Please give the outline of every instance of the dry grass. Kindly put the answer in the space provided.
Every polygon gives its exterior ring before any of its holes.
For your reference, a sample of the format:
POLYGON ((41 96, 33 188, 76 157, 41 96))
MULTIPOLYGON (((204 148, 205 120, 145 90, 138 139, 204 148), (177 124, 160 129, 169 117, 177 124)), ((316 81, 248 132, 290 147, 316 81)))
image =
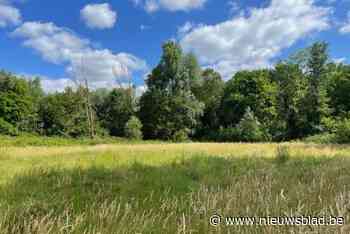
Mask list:
POLYGON ((191 144, 150 144, 47 147, 0 147, 0 233, 152 233, 350 233, 349 227, 315 226, 240 226, 228 227, 224 225, 214 228, 209 225, 209 217, 216 213, 231 216, 294 216, 301 215, 324 216, 343 216, 350 225, 350 148, 346 146, 329 145, 283 144, 288 150, 288 157, 282 161, 275 160, 280 144, 215 144, 193 143, 191 144))

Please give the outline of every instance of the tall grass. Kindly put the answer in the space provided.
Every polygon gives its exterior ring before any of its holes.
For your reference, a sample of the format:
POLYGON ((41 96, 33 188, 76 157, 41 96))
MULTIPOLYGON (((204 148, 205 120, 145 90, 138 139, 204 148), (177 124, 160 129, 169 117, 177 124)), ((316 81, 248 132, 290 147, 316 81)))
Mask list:
POLYGON ((224 226, 212 227, 209 223, 210 216, 217 213, 223 216, 295 216, 301 215, 322 216, 343 216, 350 225, 350 167, 349 148, 340 146, 326 146, 295 144, 288 144, 288 159, 281 163, 276 159, 283 151, 278 144, 202 144, 162 144, 97 146, 41 147, 30 147, 24 148, 10 147, 2 148, 0 160, 0 233, 170 233, 350 233, 349 226, 224 226))
MULTIPOLYGON (((76 138, 54 137, 45 137, 33 135, 24 135, 13 137, 0 135, 0 147, 8 147, 13 146, 17 147, 38 146, 65 146, 84 145, 88 145, 111 144, 126 144, 126 143, 130 144, 145 143, 145 141, 129 140, 124 138, 110 137, 98 137, 94 139, 88 138, 76 138)), ((149 143, 154 143, 158 141, 149 141, 149 143)))

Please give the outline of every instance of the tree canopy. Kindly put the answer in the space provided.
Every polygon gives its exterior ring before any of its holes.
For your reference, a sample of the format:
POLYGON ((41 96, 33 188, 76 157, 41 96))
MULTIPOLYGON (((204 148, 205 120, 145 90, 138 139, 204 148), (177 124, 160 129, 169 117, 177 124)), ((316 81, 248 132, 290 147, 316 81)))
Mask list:
POLYGON ((237 141, 276 141, 300 139, 317 134, 338 134, 338 142, 347 142, 350 117, 350 65, 333 63, 330 59, 327 42, 317 42, 269 68, 261 69, 236 71, 229 80, 224 81, 219 72, 211 68, 202 68, 194 54, 185 52, 175 41, 167 41, 163 46, 159 63, 151 72, 145 81, 146 90, 141 96, 137 96, 134 86, 92 90, 85 86, 69 87, 62 92, 44 93, 39 78, 31 79, 17 76, 4 71, 0 72, 0 134, 15 135, 23 133, 40 134, 50 136, 57 135, 69 137, 87 137, 91 132, 89 126, 94 120, 94 127, 98 135, 106 135, 136 139, 155 139, 179 141, 190 140, 237 141))

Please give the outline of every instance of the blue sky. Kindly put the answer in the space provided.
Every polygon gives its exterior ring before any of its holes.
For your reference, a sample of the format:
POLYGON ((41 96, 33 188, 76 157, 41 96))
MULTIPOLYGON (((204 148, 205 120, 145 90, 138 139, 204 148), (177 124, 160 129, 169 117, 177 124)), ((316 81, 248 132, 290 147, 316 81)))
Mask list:
POLYGON ((258 68, 272 66, 275 62, 296 50, 309 45, 316 40, 324 40, 330 43, 331 57, 337 61, 349 62, 350 49, 349 45, 350 33, 350 0, 189 0, 138 0, 104 1, 69 0, 53 1, 31 0, 0 0, 0 68, 15 73, 30 76, 42 76, 43 85, 47 91, 61 90, 75 79, 87 78, 93 87, 113 87, 117 85, 115 79, 122 80, 132 77, 137 86, 142 86, 145 75, 158 63, 161 52, 161 44, 170 39, 177 40, 187 52, 194 51, 203 67, 211 67, 219 71, 228 80, 237 70, 258 68))

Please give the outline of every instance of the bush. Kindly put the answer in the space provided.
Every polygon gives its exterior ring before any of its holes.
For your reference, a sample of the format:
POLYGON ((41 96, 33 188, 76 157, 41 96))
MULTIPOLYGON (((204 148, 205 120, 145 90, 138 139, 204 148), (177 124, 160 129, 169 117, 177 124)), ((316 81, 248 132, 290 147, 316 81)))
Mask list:
POLYGON ((330 144, 337 143, 336 134, 330 133, 322 133, 324 134, 320 134, 308 137, 303 140, 303 142, 307 143, 324 144, 330 144))
POLYGON ((189 135, 188 137, 189 131, 188 129, 182 129, 184 130, 180 130, 176 132, 175 132, 172 138, 172 141, 177 142, 184 142, 189 141, 189 135))
POLYGON ((253 113, 249 107, 248 107, 245 114, 239 123, 236 127, 231 127, 225 128, 221 127, 218 131, 213 131, 209 133, 208 138, 212 140, 223 142, 258 142, 267 141, 271 140, 270 134, 268 134, 264 127, 258 120, 253 113))
POLYGON ((350 119, 342 119, 344 120, 330 121, 332 128, 328 129, 329 133, 320 134, 308 137, 304 140, 307 143, 328 144, 338 143, 339 144, 346 144, 350 143, 350 119))
POLYGON ((345 144, 346 143, 350 143, 350 119, 344 119, 344 120, 340 122, 337 126, 335 131, 336 139, 337 143, 345 144))
POLYGON ((279 164, 283 164, 287 162, 290 158, 290 154, 289 147, 287 146, 285 146, 281 145, 283 146, 278 146, 276 156, 276 162, 279 164))
POLYGON ((339 122, 341 122, 342 121, 338 118, 330 117, 326 117, 322 119, 322 125, 325 131, 329 132, 330 133, 335 133, 336 130, 338 126, 339 122))
POLYGON ((141 140, 143 137, 142 130, 141 132, 142 127, 142 123, 141 122, 137 117, 133 116, 132 116, 126 124, 125 127, 125 136, 130 139, 139 140, 141 140))
POLYGON ((220 128, 220 129, 217 135, 218 135, 216 140, 218 141, 227 142, 235 142, 239 141, 240 137, 240 133, 238 129, 233 127, 228 127, 230 128, 220 128))
POLYGON ((0 134, 14 136, 18 135, 18 132, 16 128, 11 124, 6 121, 2 118, 0 118, 0 134))
POLYGON ((240 122, 237 126, 237 128, 239 132, 239 137, 241 141, 248 142, 260 142, 265 140, 264 132, 262 126, 249 107, 248 107, 245 114, 240 122))

